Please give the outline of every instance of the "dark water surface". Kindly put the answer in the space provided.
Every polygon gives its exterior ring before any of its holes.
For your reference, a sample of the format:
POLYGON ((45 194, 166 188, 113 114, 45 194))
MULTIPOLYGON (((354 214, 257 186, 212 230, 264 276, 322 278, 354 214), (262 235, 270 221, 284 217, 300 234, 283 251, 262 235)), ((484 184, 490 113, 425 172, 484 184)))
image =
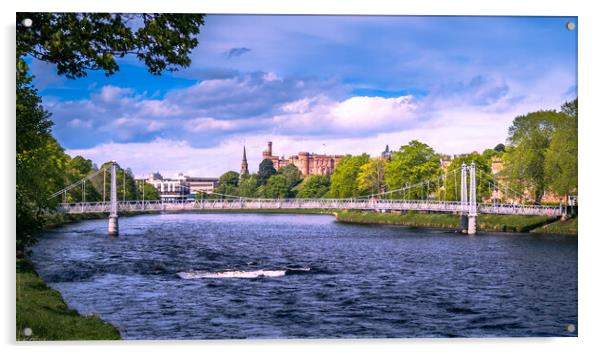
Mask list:
POLYGON ((120 218, 120 237, 111 239, 106 234, 107 220, 86 221, 48 232, 33 249, 32 259, 41 276, 54 288, 60 291, 68 304, 82 313, 99 315, 116 326, 125 339, 285 338, 503 336, 575 336, 565 328, 570 324, 577 325, 577 237, 522 234, 481 234, 470 237, 449 232, 381 226, 360 226, 336 223, 332 216, 260 214, 162 214, 120 218))

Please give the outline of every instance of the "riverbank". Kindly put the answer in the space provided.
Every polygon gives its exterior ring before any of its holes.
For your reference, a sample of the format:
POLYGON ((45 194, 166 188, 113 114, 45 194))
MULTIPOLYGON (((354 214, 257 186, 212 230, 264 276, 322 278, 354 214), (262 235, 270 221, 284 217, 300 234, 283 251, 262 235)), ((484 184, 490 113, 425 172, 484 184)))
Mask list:
MULTIPOLYGON (((419 227, 438 228, 455 230, 459 230, 459 215, 445 214, 409 212, 400 214, 398 213, 383 213, 351 211, 340 211, 336 213, 337 221, 345 223, 398 225, 414 227, 419 227)), ((477 220, 477 228, 479 231, 498 232, 541 232, 536 230, 546 229, 547 233, 572 234, 569 232, 570 227, 561 227, 551 226, 559 222, 554 218, 550 218, 543 216, 499 215, 494 215, 480 214, 477 220)), ((574 234, 576 234, 576 220, 575 223, 574 234)))
POLYGON ((567 220, 558 220, 552 223, 551 223, 537 228, 531 231, 535 233, 555 234, 559 234, 578 235, 578 217, 576 216, 567 220))
MULTIPOLYGON (((30 261, 25 258, 19 258, 16 263, 16 287, 17 291, 16 312, 17 341, 84 340, 113 340, 120 339, 120 334, 116 328, 96 316, 88 316, 82 315, 68 307, 59 292, 48 287, 38 275, 30 261), (32 329, 30 337, 23 333, 26 328, 32 329)), ((86 220, 106 218, 107 213, 67 214, 61 214, 55 213, 46 215, 43 228, 47 230, 59 227, 68 224, 86 220)), ((128 213, 122 215, 135 215, 138 213, 128 213)))
POLYGON ((84 316, 67 306, 59 292, 48 287, 35 271, 31 263, 24 259, 19 259, 16 264, 16 340, 21 341, 38 340, 113 340, 120 339, 120 335, 117 329, 113 326, 96 316, 84 316), (30 336, 26 335, 26 328, 31 329, 30 336))

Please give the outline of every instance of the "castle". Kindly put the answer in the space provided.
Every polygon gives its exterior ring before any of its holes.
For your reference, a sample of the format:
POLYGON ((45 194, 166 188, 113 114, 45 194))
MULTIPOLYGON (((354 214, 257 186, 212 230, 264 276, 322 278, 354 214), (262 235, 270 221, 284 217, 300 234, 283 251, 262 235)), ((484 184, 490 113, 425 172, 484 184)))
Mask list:
POLYGON ((297 155, 290 156, 287 160, 285 157, 274 156, 272 150, 272 142, 267 142, 267 149, 262 154, 263 159, 271 160, 275 169, 277 170, 287 165, 292 164, 296 166, 302 174, 303 176, 312 175, 329 175, 333 173, 336 165, 343 157, 343 155, 323 155, 306 152, 301 152, 297 155))

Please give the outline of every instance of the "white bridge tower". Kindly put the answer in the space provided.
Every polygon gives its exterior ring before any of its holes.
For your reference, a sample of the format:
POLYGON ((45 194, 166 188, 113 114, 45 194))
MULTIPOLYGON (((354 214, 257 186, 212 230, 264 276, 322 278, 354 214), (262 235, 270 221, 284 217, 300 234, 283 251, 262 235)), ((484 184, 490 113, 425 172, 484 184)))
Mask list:
POLYGON ((117 183, 116 164, 113 160, 111 168, 111 177, 110 200, 110 210, 108 228, 108 234, 111 236, 116 236, 119 234, 118 219, 117 189, 117 183))

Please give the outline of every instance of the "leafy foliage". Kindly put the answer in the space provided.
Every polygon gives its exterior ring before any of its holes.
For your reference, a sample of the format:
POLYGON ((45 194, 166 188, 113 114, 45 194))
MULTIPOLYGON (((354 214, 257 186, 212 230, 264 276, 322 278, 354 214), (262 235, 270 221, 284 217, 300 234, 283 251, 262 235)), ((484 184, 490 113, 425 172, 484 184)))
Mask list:
MULTIPOLYGON (((401 147, 400 150, 393 153, 391 160, 385 167, 385 181, 388 189, 393 190, 400 189, 406 185, 410 185, 427 180, 434 179, 442 173, 438 154, 428 145, 412 139, 408 144, 401 147)), ((422 189, 421 188, 409 190, 404 197, 408 199, 422 199, 436 190, 436 184, 431 184, 422 189)))
POLYGON ((324 196, 328 193, 330 185, 330 176, 312 175, 305 178, 301 184, 296 187, 296 194, 297 198, 320 198, 324 196))
POLYGON ((385 183, 385 170, 386 160, 383 158, 375 158, 369 160, 366 164, 362 165, 357 177, 358 188, 365 194, 374 194, 384 192, 386 186, 385 183))
POLYGON ((270 177, 276 174, 277 173, 273 165, 272 161, 268 159, 265 159, 260 163, 257 175, 260 185, 265 185, 270 177))
POLYGON ((328 197, 337 198, 346 198, 359 196, 361 192, 357 182, 358 175, 362 166, 368 162, 370 158, 368 154, 361 154, 363 155, 356 156, 346 155, 338 162, 332 175, 330 189, 327 195, 328 197))
POLYGON ((278 173, 282 175, 286 178, 286 183, 289 189, 291 190, 300 183, 303 179, 302 175, 298 168, 294 164, 290 164, 278 169, 278 173))
POLYGON ((115 58, 122 58, 129 54, 135 55, 140 61, 144 62, 150 72, 157 75, 164 71, 175 71, 180 67, 188 67, 191 61, 189 55, 198 44, 196 36, 204 22, 204 14, 141 14, 99 13, 17 13, 16 53, 18 58, 28 55, 45 62, 56 64, 58 73, 69 78, 87 77, 87 70, 103 70, 107 76, 120 70, 115 58), (30 27, 26 27, 21 23, 24 18, 30 18, 34 24, 30 27))
POLYGON ((291 197, 291 190, 288 184, 286 176, 278 174, 279 175, 274 175, 269 178, 265 186, 262 191, 262 196, 266 198, 286 198, 291 197))
POLYGON ((253 175, 246 176, 242 178, 239 184, 237 195, 244 197, 257 197, 257 190, 260 185, 259 180, 256 174, 251 174, 253 175))
MULTIPOLYGON (((508 145, 504 157, 505 168, 502 172, 503 177, 507 178, 510 187, 518 191, 527 190, 535 201, 540 201, 546 189, 550 189, 561 194, 566 194, 577 188, 577 116, 571 117, 568 113, 552 111, 539 111, 515 118, 509 130, 508 145)), ((562 107, 571 114, 576 114, 577 100, 573 103, 569 103, 562 107)))
POLYGON ((233 171, 229 171, 221 175, 218 181, 218 185, 215 189, 216 193, 228 195, 236 195, 238 191, 237 192, 237 188, 239 183, 239 173, 233 171))

